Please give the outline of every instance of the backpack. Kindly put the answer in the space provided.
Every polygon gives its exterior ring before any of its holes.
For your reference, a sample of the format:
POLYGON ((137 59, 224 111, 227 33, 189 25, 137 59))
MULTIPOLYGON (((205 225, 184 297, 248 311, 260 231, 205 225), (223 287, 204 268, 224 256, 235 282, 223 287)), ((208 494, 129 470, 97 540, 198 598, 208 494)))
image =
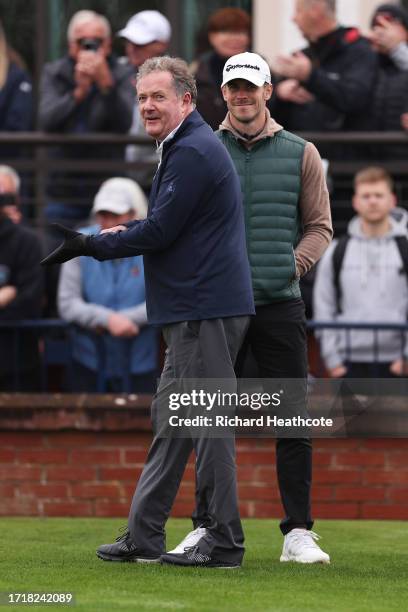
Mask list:
MULTIPOLYGON (((332 255, 333 275, 333 282, 335 290, 337 307, 337 312, 341 314, 341 298, 340 275, 341 270, 347 247, 350 237, 349 233, 340 237, 334 250, 332 255)), ((408 237, 400 235, 402 236, 395 236, 394 238, 403 263, 403 270, 407 278, 408 283, 408 237)))

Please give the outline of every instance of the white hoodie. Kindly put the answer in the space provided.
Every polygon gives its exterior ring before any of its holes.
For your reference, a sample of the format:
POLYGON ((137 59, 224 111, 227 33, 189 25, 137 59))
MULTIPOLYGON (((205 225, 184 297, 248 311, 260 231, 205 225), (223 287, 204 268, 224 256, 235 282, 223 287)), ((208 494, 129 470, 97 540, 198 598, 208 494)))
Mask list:
MULTIPOLYGON (((391 229, 385 236, 378 238, 369 238, 362 234, 360 218, 355 216, 349 223, 348 232, 351 236, 346 249, 339 278, 341 293, 341 313, 337 313, 337 297, 333 279, 333 268, 332 257, 337 241, 333 242, 325 253, 318 266, 314 288, 314 317, 316 321, 323 322, 406 323, 408 311, 408 290, 407 277, 403 269, 403 263, 394 236, 407 235, 406 225, 390 217, 391 229)), ((374 332, 367 330, 350 330, 349 335, 350 352, 347 354, 346 332, 334 330, 319 331, 322 356, 328 369, 339 366, 346 360, 354 362, 371 362, 375 360, 374 345, 374 332)), ((408 349, 405 335, 398 331, 378 331, 378 362, 391 362, 402 357, 402 348, 408 357, 408 349)))

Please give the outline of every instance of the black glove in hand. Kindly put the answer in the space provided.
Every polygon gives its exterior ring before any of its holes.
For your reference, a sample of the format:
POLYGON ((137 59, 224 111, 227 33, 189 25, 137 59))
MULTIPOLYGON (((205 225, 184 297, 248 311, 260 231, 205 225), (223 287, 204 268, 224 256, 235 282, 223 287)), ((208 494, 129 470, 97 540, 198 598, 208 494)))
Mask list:
POLYGON ((89 240, 89 236, 72 230, 56 223, 52 226, 59 231, 64 237, 64 242, 41 261, 41 265, 46 265, 61 264, 67 261, 82 255, 89 255, 90 253, 88 245, 89 240))

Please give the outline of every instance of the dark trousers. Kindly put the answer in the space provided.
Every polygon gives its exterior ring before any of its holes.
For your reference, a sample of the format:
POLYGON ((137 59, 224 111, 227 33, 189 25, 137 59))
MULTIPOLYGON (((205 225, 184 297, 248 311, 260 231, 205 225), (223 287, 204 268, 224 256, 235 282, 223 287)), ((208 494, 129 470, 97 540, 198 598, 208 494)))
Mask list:
MULTIPOLYGON (((251 319, 250 325, 236 363, 236 376, 241 378, 248 350, 250 349, 257 365, 258 376, 263 379, 307 379, 307 354, 305 308, 302 299, 295 299, 257 307, 256 316, 251 319)), ((276 459, 278 480, 281 498, 286 517, 280 523, 281 530, 284 535, 296 527, 312 528, 310 491, 312 478, 312 446, 310 438, 278 438, 276 444, 276 459)), ((206 524, 205 502, 198 494, 196 510, 193 516, 193 525, 206 524)))
POLYGON ((194 448, 196 456, 197 483, 207 501, 208 526, 207 535, 199 545, 215 559, 240 563, 244 553, 244 539, 239 515, 236 483, 235 438, 199 438, 163 437, 161 429, 163 422, 161 411, 168 410, 168 394, 181 390, 177 382, 190 379, 230 379, 235 384, 234 364, 248 325, 249 317, 232 317, 230 318, 177 323, 163 328, 163 334, 167 347, 165 361, 157 392, 152 404, 152 418, 154 437, 145 465, 134 495, 129 516, 128 524, 132 539, 140 550, 159 555, 165 551, 165 535, 164 528, 180 484, 189 456, 194 448))

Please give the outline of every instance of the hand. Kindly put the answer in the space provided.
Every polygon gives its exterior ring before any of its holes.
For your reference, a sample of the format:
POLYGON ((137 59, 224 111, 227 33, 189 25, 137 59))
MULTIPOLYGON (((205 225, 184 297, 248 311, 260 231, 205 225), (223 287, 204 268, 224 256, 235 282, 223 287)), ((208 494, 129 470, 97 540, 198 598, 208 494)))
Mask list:
POLYGON ((94 52, 85 50, 80 52, 78 56, 78 61, 76 67, 79 72, 87 76, 103 91, 110 89, 113 85, 113 78, 103 50, 101 47, 98 51, 94 52))
POLYGON ((22 218, 22 214, 20 210, 17 205, 6 205, 8 206, 3 206, 2 210, 3 212, 13 223, 18 224, 21 222, 22 218))
POLYGON ((404 130, 408 130, 408 113, 403 113, 401 116, 401 126, 402 126, 404 130))
POLYGON ((340 365, 333 368, 328 368, 328 373, 331 378, 341 378, 345 376, 347 372, 347 369, 344 365, 340 365))
POLYGON ((312 69, 312 61, 302 52, 298 52, 289 56, 280 55, 275 58, 272 63, 272 67, 273 71, 284 77, 295 79, 299 81, 306 81, 310 76, 312 69))
POLYGON ((74 74, 74 78, 76 86, 73 93, 75 99, 80 102, 87 96, 92 86, 93 79, 87 72, 83 64, 79 62, 75 65, 74 74))
POLYGON ((0 308, 4 308, 8 306, 15 298, 17 295, 17 291, 16 287, 9 285, 0 288, 0 308))
POLYGON ((122 231, 126 231, 128 228, 126 226, 122 225, 118 225, 107 229, 105 229, 100 232, 101 234, 110 233, 116 233, 122 231))
POLYGON ((408 375, 408 362, 402 359, 396 359, 390 366, 390 372, 396 376, 404 376, 408 375))
POLYGON ((308 92, 305 88, 301 86, 299 82, 295 79, 286 79, 278 84, 275 88, 276 94, 280 99, 285 101, 292 102, 298 104, 305 104, 310 102, 314 100, 314 96, 308 92))
POLYGON ((399 21, 393 20, 391 21, 379 14, 376 18, 376 24, 373 29, 369 34, 368 37, 374 45, 377 50, 383 53, 389 54, 392 51, 402 42, 407 42, 406 28, 399 21))
POLYGON ((132 337, 138 335, 140 331, 139 327, 134 323, 130 319, 124 315, 115 312, 110 315, 108 319, 108 324, 107 328, 111 335, 115 337, 132 337))
POLYGON ((79 256, 84 255, 90 255, 88 244, 89 236, 83 234, 72 230, 54 222, 53 227, 59 231, 64 237, 64 242, 41 261, 41 265, 47 265, 60 264, 79 256))

